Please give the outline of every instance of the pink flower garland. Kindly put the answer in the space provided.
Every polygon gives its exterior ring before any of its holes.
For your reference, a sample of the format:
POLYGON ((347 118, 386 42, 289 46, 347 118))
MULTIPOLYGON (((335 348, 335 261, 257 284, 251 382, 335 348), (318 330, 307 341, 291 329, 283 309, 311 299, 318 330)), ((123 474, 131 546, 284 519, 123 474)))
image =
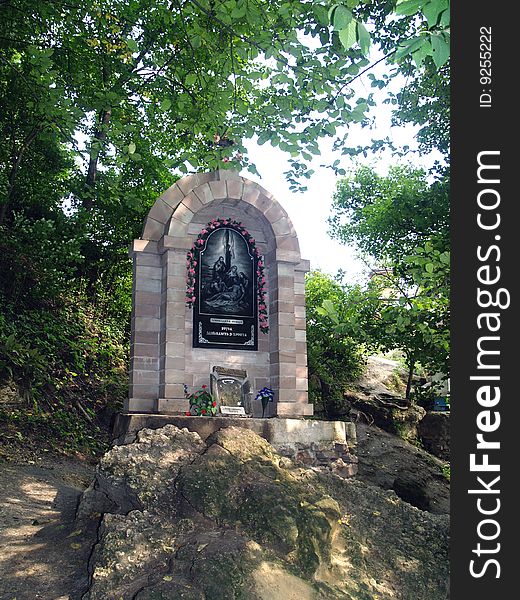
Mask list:
POLYGON ((253 254, 256 258, 257 291, 259 328, 262 333, 267 334, 269 330, 266 300, 266 287, 265 266, 261 256, 255 245, 255 240, 243 225, 239 222, 233 219, 228 219, 214 218, 200 231, 196 240, 187 254, 187 259, 186 266, 187 270, 186 285, 186 303, 188 307, 192 308, 196 301, 195 290, 195 283, 196 267, 198 263, 200 251, 210 233, 216 229, 223 226, 230 227, 242 234, 250 246, 253 254))

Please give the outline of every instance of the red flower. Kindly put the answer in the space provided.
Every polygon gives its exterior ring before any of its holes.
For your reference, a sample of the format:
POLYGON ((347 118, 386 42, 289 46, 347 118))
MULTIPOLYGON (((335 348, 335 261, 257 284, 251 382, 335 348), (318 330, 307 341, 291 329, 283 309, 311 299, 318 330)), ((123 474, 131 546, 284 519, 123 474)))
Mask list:
POLYGON ((206 409, 202 409, 201 412, 201 414, 206 414, 206 409))
POLYGON ((215 407, 216 407, 216 403, 217 402, 213 401, 212 406, 215 407))
POLYGON ((191 416, 191 414, 188 410, 186 413, 185 411, 185 416, 191 416))
POLYGON ((207 387, 208 386, 204 384, 203 386, 202 384, 202 389, 206 389, 207 387))

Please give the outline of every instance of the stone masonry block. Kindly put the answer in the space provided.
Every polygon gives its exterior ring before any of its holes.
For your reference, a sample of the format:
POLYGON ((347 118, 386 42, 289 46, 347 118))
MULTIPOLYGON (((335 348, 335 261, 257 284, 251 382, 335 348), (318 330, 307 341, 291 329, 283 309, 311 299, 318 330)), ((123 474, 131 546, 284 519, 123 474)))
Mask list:
POLYGON ((258 207, 257 200, 260 194, 259 190, 253 182, 244 182, 243 187, 242 199, 249 204, 251 204, 258 207))
POLYGON ((308 390, 308 381, 307 377, 303 377, 305 378, 296 378, 296 389, 299 391, 303 390, 306 391, 308 390))
POLYGON ((125 403, 124 408, 125 412, 146 413, 155 412, 157 403, 155 399, 140 398, 130 397, 125 403))
POLYGON ((159 344, 159 331, 141 331, 134 329, 133 336, 133 342, 136 344, 159 344))
POLYGON ((134 369, 146 371, 159 371, 159 359, 157 358, 139 357, 135 357, 132 361, 132 368, 134 369))
POLYGON ((159 414, 184 414, 189 411, 189 401, 181 397, 177 396, 172 398, 162 398, 158 399, 157 406, 159 414))
POLYGON ((306 330, 298 329, 299 330, 295 330, 295 338, 297 342, 305 342, 306 340, 306 330))
POLYGON ((178 370, 170 369, 166 369, 162 375, 164 384, 177 384, 184 385, 184 376, 185 372, 184 367, 184 360, 180 359, 177 363, 178 370))
POLYGON ((204 183, 206 184, 201 185, 193 190, 194 194, 199 198, 203 205, 208 204, 214 201, 214 197, 211 189, 208 183, 204 183))
POLYGON ((299 378, 307 378, 308 374, 308 370, 306 366, 301 366, 297 365, 296 368, 296 377, 299 378))
POLYGON ((306 353, 296 353, 296 365, 299 366, 305 366, 306 369, 307 367, 307 357, 306 353))
POLYGON ((306 319, 304 318, 295 318, 294 321, 294 325, 296 330, 305 330, 306 328, 306 319))
POLYGON ((164 236, 164 249, 168 249, 182 250, 186 256, 187 251, 192 248, 193 240, 190 236, 186 235, 181 237, 173 236, 164 236))
MULTIPOLYGON (((185 317, 184 312, 181 314, 177 314, 168 312, 166 318, 166 325, 167 329, 180 330, 184 330, 185 326, 185 317)), ((168 331, 167 334, 168 336, 168 331)))
POLYGON ((286 250, 276 249, 274 261, 275 260, 279 262, 279 264, 289 263, 293 265, 297 264, 300 259, 300 254, 298 249, 295 245, 294 249, 286 250))
POLYGON ((181 370, 180 364, 184 370, 186 365, 184 352, 181 355, 180 350, 171 350, 172 346, 180 346, 184 349, 185 345, 180 343, 181 342, 176 343, 168 342, 167 345, 166 355, 164 358, 164 370, 181 370))
POLYGON ((217 201, 219 199, 223 199, 227 197, 227 190, 225 181, 213 181, 208 184, 214 197, 217 201))
POLYGON ((132 384, 130 387, 130 393, 131 397, 137 398, 150 399, 157 399, 159 394, 159 385, 147 384, 132 384))
POLYGON ((306 341, 295 341, 295 348, 296 354, 301 354, 306 355, 307 351, 307 345, 306 341))
POLYGON ((130 374, 130 383, 134 384, 159 385, 159 371, 145 371, 134 369, 130 374))
POLYGON ((165 231, 165 227, 164 224, 150 217, 148 217, 145 222, 145 224, 142 235, 142 239, 157 241, 161 238, 165 231))
POLYGON ((160 305, 161 299, 161 292, 151 292, 134 290, 133 298, 134 306, 143 305, 160 305))
POLYGON ((161 323, 159 319, 148 317, 136 317, 133 324, 134 328, 134 332, 159 332, 161 323))
POLYGON ((136 274, 138 278, 149 279, 155 279, 160 280, 162 277, 162 268, 159 266, 146 266, 136 265, 136 274))
POLYGON ((283 236, 287 234, 290 230, 290 222, 287 216, 282 218, 271 224, 273 230, 276 236, 283 236))
POLYGON ((297 270, 305 272, 309 272, 310 270, 310 261, 305 259, 302 259, 299 264, 295 267, 296 269, 297 270))
POLYGON ((157 279, 149 279, 141 277, 137 272, 137 278, 134 284, 136 292, 137 291, 155 293, 160 293, 162 288, 161 284, 161 280, 157 279))
POLYGON ((178 186, 185 196, 189 194, 193 189, 199 186, 201 182, 200 182, 198 174, 190 174, 178 180, 175 184, 178 186))
POLYGON ((172 207, 160 198, 154 203, 148 215, 149 217, 161 223, 165 224, 169 219, 173 211, 172 207))
MULTIPOLYGON (((161 386, 160 394, 161 398, 179 398, 180 394, 179 393, 179 386, 183 387, 184 382, 180 382, 176 383, 170 384, 165 384, 161 386)), ((181 396, 183 398, 183 392, 181 396)))
MULTIPOLYGON (((176 238, 184 238, 187 234, 188 226, 186 222, 177 217, 176 213, 174 213, 169 223, 167 234, 175 239, 176 238)), ((181 203, 177 209, 183 205, 181 203)))
POLYGON ((241 180, 234 179, 226 180, 227 194, 228 198, 238 199, 242 199, 243 188, 243 184, 241 180))
POLYGON ((141 305, 136 305, 134 308, 133 313, 135 317, 147 317, 160 318, 160 305, 155 305, 143 304, 141 305))
POLYGON ((287 214, 283 208, 277 203, 272 203, 267 209, 264 213, 265 217, 272 223, 274 223, 278 221, 284 217, 287 217, 287 214))
POLYGON ((296 358, 294 354, 288 352, 279 351, 271 353, 270 360, 271 364, 284 363, 296 363, 296 358))
POLYGON ((182 201, 185 195, 176 183, 174 185, 167 189, 159 198, 168 205, 169 205, 171 209, 175 209, 178 204, 182 201))
POLYGON ((200 211, 203 206, 202 202, 192 190, 183 200, 183 203, 195 214, 200 211))
MULTIPOLYGON (((174 213, 172 218, 176 219, 187 225, 192 221, 194 214, 186 205, 184 201, 180 204, 179 204, 174 213)), ((187 226, 186 229, 187 232, 187 226)))
POLYGON ((140 252, 135 254, 135 264, 137 268, 145 266, 150 267, 161 267, 161 258, 159 254, 143 253, 140 252))
POLYGON ((217 174, 217 178, 222 181, 227 180, 231 180, 235 179, 241 181, 242 179, 240 176, 238 172, 232 169, 218 169, 216 173, 217 174))
POLYGON ((139 252, 148 253, 158 253, 157 242, 149 239, 134 239, 132 243, 130 248, 130 252, 141 253, 139 252))
POLYGON ((148 358, 159 358, 159 348, 157 344, 144 344, 136 343, 131 345, 131 357, 148 358))

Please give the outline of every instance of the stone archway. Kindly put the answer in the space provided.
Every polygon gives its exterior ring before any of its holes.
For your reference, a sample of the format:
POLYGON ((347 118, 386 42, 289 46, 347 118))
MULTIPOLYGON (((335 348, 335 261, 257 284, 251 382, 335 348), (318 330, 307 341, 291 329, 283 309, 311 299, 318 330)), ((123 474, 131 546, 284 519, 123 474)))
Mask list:
POLYGON ((210 173, 190 175, 181 179, 162 194, 151 209, 145 222, 142 237, 134 242, 131 249, 134 268, 130 393, 126 411, 133 412, 182 413, 189 408, 184 396, 184 384, 197 387, 208 382, 211 369, 216 365, 245 369, 255 390, 267 385, 275 391, 275 403, 271 414, 290 416, 311 415, 313 406, 308 403, 305 322, 304 276, 309 269, 309 262, 301 259, 297 235, 287 214, 273 196, 258 184, 241 177, 234 172, 221 170, 210 173), (267 279, 270 329, 268 334, 260 336, 257 351, 192 348, 192 315, 185 302, 186 255, 201 229, 212 219, 219 216, 235 218, 243 223, 253 235, 265 260, 267 279))

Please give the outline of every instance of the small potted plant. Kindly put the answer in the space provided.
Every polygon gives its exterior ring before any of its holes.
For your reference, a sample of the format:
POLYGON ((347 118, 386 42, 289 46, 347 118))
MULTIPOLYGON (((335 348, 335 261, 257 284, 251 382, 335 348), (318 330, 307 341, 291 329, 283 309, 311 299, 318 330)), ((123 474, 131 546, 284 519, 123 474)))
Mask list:
POLYGON ((190 403, 190 410, 186 412, 186 416, 214 416, 217 411, 217 404, 210 392, 208 390, 206 385, 202 385, 202 388, 193 393, 189 394, 187 392, 187 387, 185 387, 185 394, 190 403))
POLYGON ((262 407, 262 418, 264 417, 266 408, 267 408, 269 402, 272 402, 274 398, 274 393, 272 389, 268 387, 263 387, 257 394, 255 399, 261 401, 262 407))

